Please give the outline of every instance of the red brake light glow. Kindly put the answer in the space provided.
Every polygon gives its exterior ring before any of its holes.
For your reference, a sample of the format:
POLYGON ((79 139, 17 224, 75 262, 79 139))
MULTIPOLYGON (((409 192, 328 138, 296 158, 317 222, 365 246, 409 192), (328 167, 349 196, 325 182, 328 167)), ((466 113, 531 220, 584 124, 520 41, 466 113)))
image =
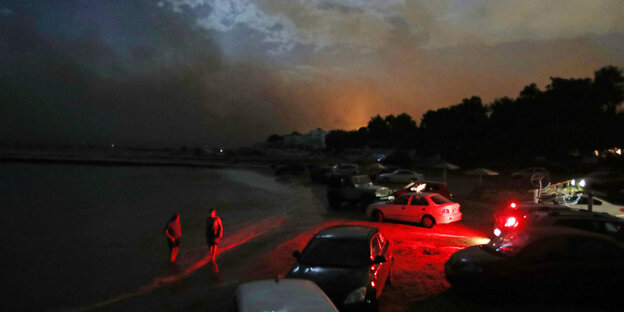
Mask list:
POLYGON ((511 208, 516 208, 517 206, 518 205, 514 202, 513 201, 510 205, 511 208))

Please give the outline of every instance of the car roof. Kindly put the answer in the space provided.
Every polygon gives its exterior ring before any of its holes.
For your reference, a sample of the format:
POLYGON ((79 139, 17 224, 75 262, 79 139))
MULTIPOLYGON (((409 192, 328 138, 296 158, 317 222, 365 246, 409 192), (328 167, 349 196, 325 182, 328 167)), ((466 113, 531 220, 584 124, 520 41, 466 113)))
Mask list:
POLYGON ((594 238, 616 242, 614 239, 604 234, 597 233, 570 227, 558 226, 543 226, 535 225, 524 229, 523 232, 528 234, 533 235, 539 238, 546 238, 554 236, 566 235, 575 236, 581 236, 594 238))
POLYGON ((434 184, 438 184, 442 185, 442 184, 446 185, 446 183, 438 181, 426 180, 417 180, 413 182, 416 183, 423 183, 434 184))
POLYGON ((575 209, 571 208, 568 210, 563 210, 563 209, 555 211, 548 212, 547 216, 552 217, 561 217, 586 218, 607 220, 614 221, 624 222, 622 219, 604 212, 592 212, 582 209, 575 209))
POLYGON ((335 238, 358 239, 367 240, 379 231, 379 228, 373 226, 359 225, 339 225, 329 227, 322 230, 315 235, 315 238, 335 238))
POLYGON ((237 302, 239 311, 326 311, 337 312, 338 310, 319 287, 313 282, 308 280, 294 279, 279 279, 277 280, 264 280, 251 282, 242 284, 237 288, 236 293, 237 302))
POLYGON ((410 191, 403 194, 400 196, 407 195, 423 195, 428 196, 435 195, 444 196, 438 193, 430 192, 414 192, 410 191))

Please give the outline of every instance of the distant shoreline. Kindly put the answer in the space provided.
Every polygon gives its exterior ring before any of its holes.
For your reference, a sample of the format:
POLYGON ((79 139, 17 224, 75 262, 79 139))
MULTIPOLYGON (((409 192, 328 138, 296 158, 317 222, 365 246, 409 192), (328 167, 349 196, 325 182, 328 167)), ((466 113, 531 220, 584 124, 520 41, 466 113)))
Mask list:
POLYGON ((134 166, 157 167, 184 167, 207 168, 230 168, 234 167, 245 168, 266 168, 266 165, 225 161, 194 159, 193 158, 187 159, 150 159, 114 158, 79 156, 60 156, 38 155, 0 155, 0 163, 39 163, 77 165, 110 166, 134 166))

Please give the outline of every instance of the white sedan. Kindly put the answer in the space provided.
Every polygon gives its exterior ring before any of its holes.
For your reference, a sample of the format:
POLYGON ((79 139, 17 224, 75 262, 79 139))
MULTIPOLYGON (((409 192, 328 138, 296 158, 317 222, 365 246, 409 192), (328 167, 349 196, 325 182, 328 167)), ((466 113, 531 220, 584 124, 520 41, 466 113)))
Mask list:
MULTIPOLYGON (((599 197, 593 196, 592 207, 592 212, 604 212, 612 215, 617 217, 624 218, 624 205, 617 205, 599 197)), ((567 206, 572 208, 581 209, 587 210, 589 201, 587 196, 583 195, 576 204, 568 204, 567 206)))
POLYGON ((424 178, 423 174, 404 169, 400 169, 389 173, 383 173, 378 176, 378 180, 383 182, 402 183, 409 183, 413 181, 419 180, 423 180, 424 178))
POLYGON ((337 308, 320 288, 313 281, 298 279, 276 279, 274 280, 264 280, 245 283, 238 286, 228 308, 228 312, 246 312, 283 311, 338 312, 337 308))
POLYGON ((437 193, 407 193, 397 197, 393 201, 376 203, 369 205, 366 212, 367 216, 376 221, 381 222, 385 219, 390 219, 403 221, 420 223, 425 227, 430 228, 437 224, 444 224, 458 221, 462 219, 462 214, 460 211, 460 205, 437 193))

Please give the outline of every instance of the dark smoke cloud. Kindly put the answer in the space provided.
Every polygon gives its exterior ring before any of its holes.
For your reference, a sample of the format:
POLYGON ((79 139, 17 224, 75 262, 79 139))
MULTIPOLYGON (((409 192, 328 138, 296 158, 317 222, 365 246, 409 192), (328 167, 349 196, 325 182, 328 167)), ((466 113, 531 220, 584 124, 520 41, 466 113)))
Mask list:
POLYGON ((218 145, 237 145, 264 139, 267 133, 287 131, 271 108, 274 100, 270 97, 273 89, 271 70, 255 64, 229 65, 223 62, 219 50, 206 32, 194 26, 194 18, 166 10, 155 11, 152 6, 135 4, 135 14, 146 14, 138 18, 146 22, 145 31, 135 44, 116 49, 107 43, 101 30, 93 29, 77 38, 69 38, 39 29, 40 18, 27 9, 4 16, 0 21, 0 90, 2 105, 0 142, 6 144, 16 143, 39 144, 110 144, 143 146, 218 145))

